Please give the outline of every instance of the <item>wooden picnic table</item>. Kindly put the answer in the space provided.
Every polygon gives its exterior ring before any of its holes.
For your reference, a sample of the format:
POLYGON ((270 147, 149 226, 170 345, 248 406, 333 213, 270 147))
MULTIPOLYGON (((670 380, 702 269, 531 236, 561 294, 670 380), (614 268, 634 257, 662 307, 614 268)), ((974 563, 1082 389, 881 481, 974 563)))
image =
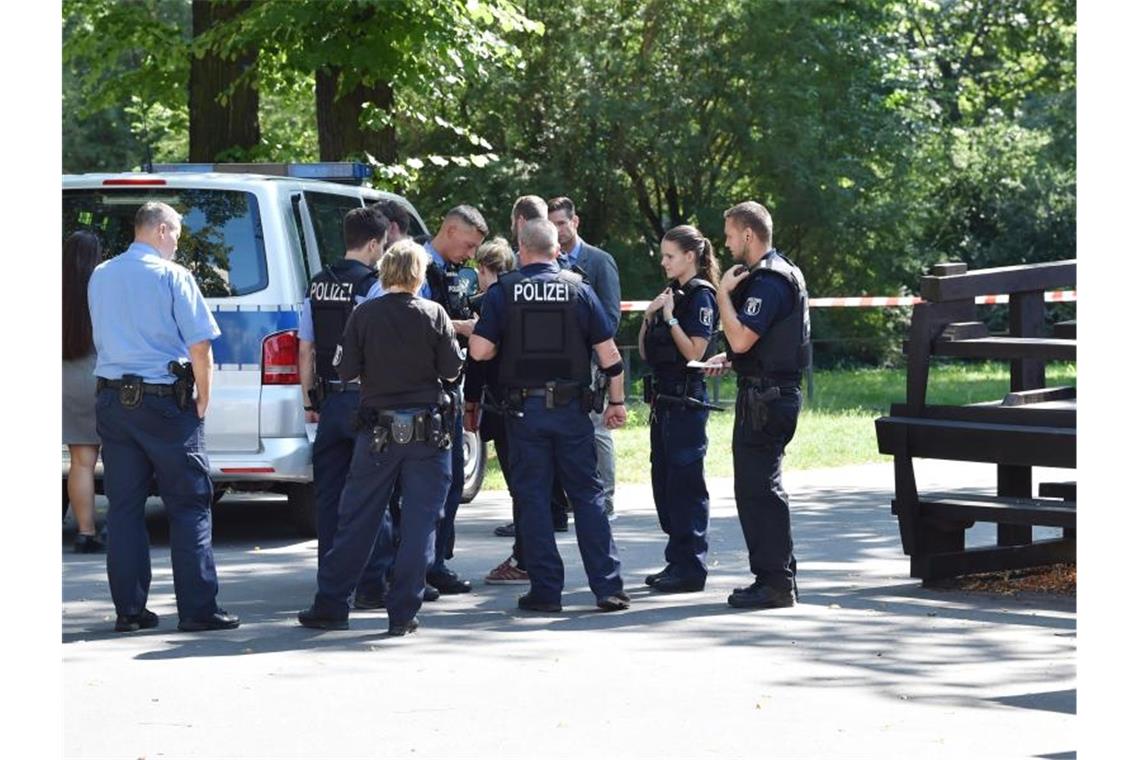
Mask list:
POLYGON ((880 453, 894 455, 896 495, 891 508, 898 519, 904 551, 911 557, 911 575, 927 582, 964 574, 1076 560, 1076 482, 1043 483, 1036 498, 1032 492, 1032 467, 1076 468, 1076 387, 1045 388, 1046 361, 1076 361, 1076 322, 1058 323, 1051 336, 1045 335, 1044 291, 1075 284, 1076 262, 1068 261, 967 272, 963 263, 940 264, 920 283, 924 302, 915 306, 909 337, 904 346, 907 356, 907 402, 891 405, 890 414, 875 421, 880 453), (1003 399, 960 406, 926 404, 931 358, 938 356, 1005 361, 1010 365, 1010 391, 1003 399), (952 494, 919 492, 912 463, 917 457, 996 464, 996 494, 952 494), (1004 293, 1010 296, 1010 334, 992 335, 976 317, 975 296, 1004 293), (997 541, 991 546, 965 548, 965 530, 979 522, 997 523, 997 541), (1033 541, 1034 525, 1063 528, 1060 538, 1033 541))

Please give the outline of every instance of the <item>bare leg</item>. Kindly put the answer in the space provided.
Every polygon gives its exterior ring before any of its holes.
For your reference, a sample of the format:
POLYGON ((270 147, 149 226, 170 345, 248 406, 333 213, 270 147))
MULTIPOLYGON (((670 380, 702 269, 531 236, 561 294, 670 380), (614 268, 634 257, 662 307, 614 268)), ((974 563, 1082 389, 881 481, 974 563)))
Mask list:
POLYGON ((68 495, 71 506, 80 534, 95 535, 95 517, 94 498, 95 494, 94 471, 99 449, 99 445, 83 444, 69 444, 70 458, 70 466, 68 474, 68 495))

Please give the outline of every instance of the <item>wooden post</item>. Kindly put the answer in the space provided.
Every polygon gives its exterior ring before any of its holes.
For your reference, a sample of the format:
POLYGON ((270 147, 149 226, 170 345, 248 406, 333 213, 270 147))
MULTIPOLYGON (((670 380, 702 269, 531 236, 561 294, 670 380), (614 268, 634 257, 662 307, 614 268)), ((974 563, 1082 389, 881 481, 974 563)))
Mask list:
MULTIPOLYGON (((997 465, 997 496, 1003 496, 1032 498, 1032 488, 1032 468, 1027 466, 997 465)), ((999 546, 1023 545, 1032 543, 1032 526, 1024 525, 997 524, 997 542, 999 546)))
MULTIPOLYGON (((1010 296, 1010 335, 1017 337, 1044 337, 1045 317, 1044 293, 1040 291, 1024 293, 1015 293, 1010 296)), ((1016 359, 1011 361, 1011 391, 1015 392, 1045 387, 1045 362, 1041 360, 1016 359)))

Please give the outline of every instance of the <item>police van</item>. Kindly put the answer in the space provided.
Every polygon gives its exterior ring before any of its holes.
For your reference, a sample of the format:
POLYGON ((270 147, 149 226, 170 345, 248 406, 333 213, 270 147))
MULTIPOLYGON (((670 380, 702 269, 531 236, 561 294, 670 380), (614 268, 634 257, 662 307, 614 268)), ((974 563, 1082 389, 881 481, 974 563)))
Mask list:
MULTIPOLYGON (((396 200, 409 211, 411 236, 425 240, 429 231, 415 208, 403 197, 362 186, 371 170, 364 164, 329 163, 321 164, 156 164, 152 173, 64 175, 63 180, 63 237, 83 227, 100 233, 107 257, 123 252, 132 241, 134 214, 147 201, 164 201, 183 215, 181 236, 175 260, 192 271, 222 332, 213 343, 214 379, 205 433, 216 501, 227 491, 269 491, 285 494, 295 524, 304 535, 315 535, 316 516, 310 445, 305 426, 298 365, 298 326, 301 307, 311 277, 344 254, 342 220, 349 210, 382 200, 396 200)), ((464 502, 473 499, 482 484, 487 449, 476 434, 464 433, 464 502)), ((64 446, 63 476, 66 481, 68 461, 64 446)), ((63 491, 64 513, 68 505, 66 482, 63 491)), ((464 270, 463 275, 474 281, 474 271, 464 270)))

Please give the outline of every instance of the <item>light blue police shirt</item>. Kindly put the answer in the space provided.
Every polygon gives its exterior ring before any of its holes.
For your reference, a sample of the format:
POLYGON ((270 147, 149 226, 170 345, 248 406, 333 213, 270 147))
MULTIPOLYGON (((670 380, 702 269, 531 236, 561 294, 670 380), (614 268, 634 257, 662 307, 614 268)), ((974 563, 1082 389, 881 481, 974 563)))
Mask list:
MULTIPOLYGON (((426 241, 422 246, 430 256, 433 262, 446 271, 448 262, 443 257, 434 247, 430 241, 426 241)), ((433 295, 427 278, 425 282, 419 293, 420 297, 431 300, 433 295)))
MULTIPOLYGON (((311 303, 310 298, 306 297, 303 304, 299 322, 298 335, 299 339, 311 343, 315 343, 315 332, 313 324, 311 303)), ((356 296, 356 306, 364 302, 384 295, 385 291, 378 277, 364 297, 356 296)))
POLYGON ((176 377, 166 369, 170 361, 187 361, 189 357, 188 345, 217 338, 221 332, 194 278, 186 268, 162 258, 154 247, 135 241, 126 251, 96 267, 89 282, 88 299, 97 358, 95 376, 116 380, 127 374, 136 374, 151 383, 173 383, 176 377))

